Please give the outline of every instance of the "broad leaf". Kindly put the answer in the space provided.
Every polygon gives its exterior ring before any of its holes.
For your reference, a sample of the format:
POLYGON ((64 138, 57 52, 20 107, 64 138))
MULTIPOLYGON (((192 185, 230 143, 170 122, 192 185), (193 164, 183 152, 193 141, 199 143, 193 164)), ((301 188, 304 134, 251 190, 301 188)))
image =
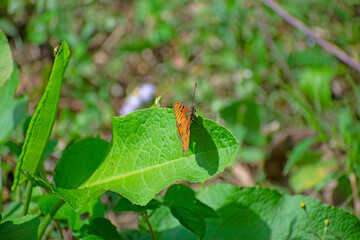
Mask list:
MULTIPOLYGON (((323 220, 328 219, 330 224, 325 235, 325 239, 360 239, 360 223, 357 217, 344 211, 325 204, 318 200, 299 195, 294 196, 282 194, 273 190, 256 187, 242 188, 227 184, 215 184, 199 192, 196 198, 215 210, 219 217, 206 219, 206 234, 204 239, 310 239, 314 239, 305 211, 301 207, 301 203, 304 202, 315 232, 318 236, 323 236, 325 226, 323 220)), ((175 222, 174 219, 166 208, 162 207, 151 213, 150 221, 154 231, 158 233, 159 239, 186 239, 197 239, 197 237, 179 224, 175 222)))
MULTIPOLYGON (((187 180, 193 182, 199 182, 204 181, 222 171, 234 158, 238 148, 238 143, 230 132, 211 120, 196 118, 191 126, 190 145, 188 154, 183 153, 176 129, 175 116, 172 109, 153 108, 134 112, 123 117, 113 118, 113 136, 111 148, 104 160, 98 159, 89 160, 98 162, 98 166, 91 176, 73 186, 60 187, 52 185, 31 173, 26 173, 29 178, 56 194, 76 210, 80 209, 89 199, 100 195, 107 190, 119 193, 135 204, 145 205, 160 191, 173 182, 181 180, 187 180)), ((78 167, 76 160, 72 158, 67 168, 71 168, 76 165, 77 174, 82 176, 88 165, 93 166, 89 162, 83 167, 78 167)), ((67 179, 66 171, 64 171, 62 178, 67 179)))
POLYGON ((0 28, 0 87, 2 87, 6 82, 9 78, 13 71, 13 61, 10 48, 6 37, 4 33, 3 33, 0 28))
POLYGON ((33 240, 31 239, 37 240, 38 238, 38 229, 40 222, 39 218, 35 215, 29 215, 22 217, 19 219, 12 221, 2 222, 0 225, 0 239, 15 240, 33 240))
MULTIPOLYGON (((27 97, 25 96, 17 98, 14 98, 15 92, 19 83, 18 72, 14 67, 14 70, 10 77, 4 86, 0 87, 0 144, 6 140, 8 136, 19 123, 25 118, 26 114, 26 107, 27 97)), ((1 75, 1 68, 0 73, 1 75)))
POLYGON ((24 177, 20 176, 20 171, 23 170, 32 174, 36 173, 42 158, 43 154, 48 142, 56 116, 60 93, 62 80, 64 74, 68 64, 70 56, 70 51, 66 42, 63 42, 57 55, 55 61, 48 85, 40 101, 32 118, 31 119, 29 127, 27 131, 25 141, 16 167, 14 183, 11 190, 15 190, 19 182, 23 181, 24 177))

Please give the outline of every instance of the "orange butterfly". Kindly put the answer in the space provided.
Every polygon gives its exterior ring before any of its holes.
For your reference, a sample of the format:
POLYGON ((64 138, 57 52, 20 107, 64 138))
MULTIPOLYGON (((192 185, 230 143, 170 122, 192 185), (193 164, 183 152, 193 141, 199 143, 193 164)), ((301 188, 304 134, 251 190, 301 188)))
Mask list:
MULTIPOLYGON (((196 106, 200 104, 193 105, 189 108, 184 104, 178 101, 177 100, 174 104, 174 111, 176 119, 176 122, 178 133, 179 138, 182 143, 182 150, 186 153, 187 153, 189 145, 190 135, 190 124, 193 119, 194 115, 196 111, 196 106)), ((194 93, 193 98, 194 99, 195 92, 197 85, 197 83, 195 83, 194 93)))

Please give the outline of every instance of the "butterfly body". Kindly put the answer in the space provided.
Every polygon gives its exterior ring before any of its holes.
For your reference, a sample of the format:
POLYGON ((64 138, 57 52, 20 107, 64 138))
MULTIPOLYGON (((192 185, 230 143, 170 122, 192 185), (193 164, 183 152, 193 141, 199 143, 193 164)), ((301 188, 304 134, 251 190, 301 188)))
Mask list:
POLYGON ((184 104, 178 101, 177 100, 174 104, 174 111, 176 119, 176 124, 179 138, 182 143, 182 150, 186 153, 187 153, 189 145, 190 135, 190 129, 191 121, 193 120, 194 114, 196 111, 196 106, 194 105, 189 108, 184 104))

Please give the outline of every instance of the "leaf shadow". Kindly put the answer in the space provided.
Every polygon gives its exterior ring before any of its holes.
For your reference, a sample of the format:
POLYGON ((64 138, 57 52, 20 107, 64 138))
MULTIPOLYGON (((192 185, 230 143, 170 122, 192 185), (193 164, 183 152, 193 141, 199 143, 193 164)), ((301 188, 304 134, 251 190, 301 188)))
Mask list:
POLYGON ((195 158, 198 165, 206 170, 211 176, 218 172, 219 164, 219 154, 216 146, 211 136, 208 131, 203 124, 203 118, 199 116, 195 117, 191 126, 190 133, 190 140, 189 149, 195 154, 195 158))
POLYGON ((56 186, 66 189, 76 189, 92 175, 105 159, 109 151, 110 143, 104 140, 96 138, 88 138, 80 141, 71 145, 64 151, 63 155, 60 159, 55 168, 55 172, 54 179, 56 186))
POLYGON ((219 214, 220 218, 207 219, 207 229, 211 229, 207 234, 208 239, 271 239, 271 229, 265 221, 256 213, 247 206, 245 206, 239 203, 232 202, 224 206, 217 210, 218 215, 219 214))

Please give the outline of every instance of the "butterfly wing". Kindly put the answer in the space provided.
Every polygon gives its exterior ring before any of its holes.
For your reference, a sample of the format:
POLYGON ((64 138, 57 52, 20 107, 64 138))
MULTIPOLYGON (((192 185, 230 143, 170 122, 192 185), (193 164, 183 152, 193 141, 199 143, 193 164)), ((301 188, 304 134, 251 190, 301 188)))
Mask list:
POLYGON ((182 140, 181 138, 182 146, 182 150, 186 153, 187 153, 189 145, 190 135, 190 129, 191 117, 191 113, 186 114, 189 115, 185 118, 182 128, 183 126, 182 140))
POLYGON ((189 144, 190 132, 190 125, 191 117, 189 113, 189 108, 185 105, 182 103, 178 101, 177 100, 174 104, 174 111, 176 119, 176 122, 178 133, 179 138, 182 143, 182 148, 184 152, 187 152, 189 144))

